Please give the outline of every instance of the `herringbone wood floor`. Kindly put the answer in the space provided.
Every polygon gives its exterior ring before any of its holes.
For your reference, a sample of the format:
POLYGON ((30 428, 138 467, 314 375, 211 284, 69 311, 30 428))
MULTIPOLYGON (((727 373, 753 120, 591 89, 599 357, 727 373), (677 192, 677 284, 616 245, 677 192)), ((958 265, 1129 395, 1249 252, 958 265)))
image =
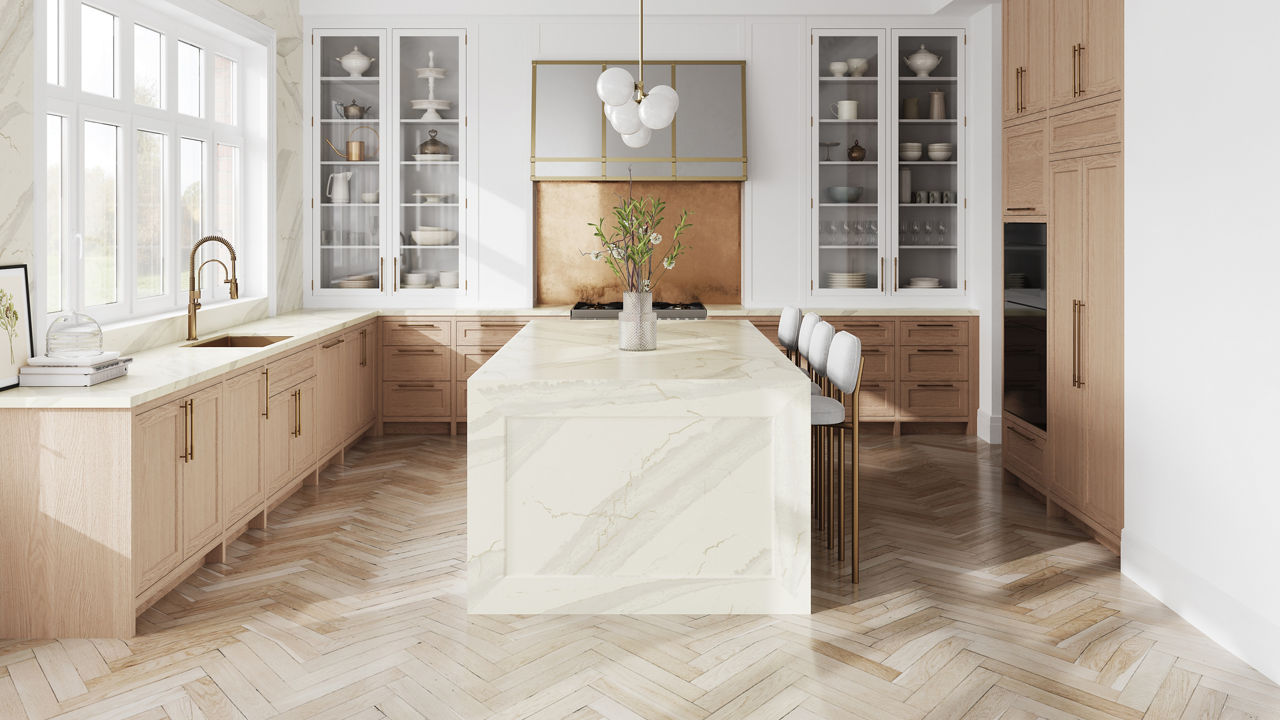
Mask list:
POLYGON ((468 617, 464 610, 465 483, 463 439, 401 437, 366 440, 326 473, 320 489, 301 492, 280 509, 268 531, 253 531, 235 544, 229 564, 205 567, 141 618, 138 637, 131 641, 0 642, 0 717, 7 718, 746 718, 857 718, 867 720, 1231 718, 1280 718, 1280 689, 1209 641, 1120 575, 1116 559, 1061 520, 1045 520, 1042 506, 1000 480, 998 450, 967 437, 869 438, 864 438, 864 583, 855 590, 823 549, 815 549, 815 612, 812 616, 468 617))

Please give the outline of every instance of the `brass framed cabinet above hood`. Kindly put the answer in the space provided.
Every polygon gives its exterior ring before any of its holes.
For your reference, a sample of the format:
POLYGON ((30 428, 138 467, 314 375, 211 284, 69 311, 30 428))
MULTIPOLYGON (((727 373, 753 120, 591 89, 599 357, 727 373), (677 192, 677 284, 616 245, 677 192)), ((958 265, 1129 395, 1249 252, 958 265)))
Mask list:
POLYGON ((595 78, 607 67, 622 67, 635 74, 638 69, 634 61, 545 60, 532 62, 531 180, 539 181, 627 180, 629 171, 635 180, 670 181, 746 180, 747 168, 745 101, 745 61, 645 61, 645 85, 667 84, 678 91, 681 99, 677 117, 669 127, 653 133, 652 140, 643 148, 628 148, 616 132, 612 132, 595 89, 595 78))

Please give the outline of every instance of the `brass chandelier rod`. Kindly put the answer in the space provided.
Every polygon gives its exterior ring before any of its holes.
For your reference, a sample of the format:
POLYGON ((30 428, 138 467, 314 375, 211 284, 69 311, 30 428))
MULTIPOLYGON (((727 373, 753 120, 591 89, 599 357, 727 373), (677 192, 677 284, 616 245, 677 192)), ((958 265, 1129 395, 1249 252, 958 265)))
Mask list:
POLYGON ((645 97, 644 89, 643 74, 644 60, 643 56, 644 40, 644 0, 639 0, 639 66, 637 88, 637 102, 645 97))

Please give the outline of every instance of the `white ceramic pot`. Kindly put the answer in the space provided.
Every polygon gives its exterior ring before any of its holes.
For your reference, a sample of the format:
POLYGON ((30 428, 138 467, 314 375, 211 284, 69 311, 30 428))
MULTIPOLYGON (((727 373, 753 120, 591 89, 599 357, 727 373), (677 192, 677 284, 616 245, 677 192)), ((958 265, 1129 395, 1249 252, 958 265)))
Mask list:
POLYGON ((869 68, 869 61, 865 58, 850 58, 846 60, 851 77, 863 77, 869 68))
POLYGON ((364 72, 369 69, 375 58, 364 55, 356 45, 351 52, 337 59, 345 71, 347 71, 351 77, 361 77, 364 72))
POLYGON ((903 59, 909 68, 916 73, 917 77, 928 77, 931 72, 940 64, 942 58, 932 53, 922 44, 919 50, 903 59))
POLYGON ((850 68, 845 62, 838 61, 829 62, 829 71, 833 77, 844 77, 850 68))

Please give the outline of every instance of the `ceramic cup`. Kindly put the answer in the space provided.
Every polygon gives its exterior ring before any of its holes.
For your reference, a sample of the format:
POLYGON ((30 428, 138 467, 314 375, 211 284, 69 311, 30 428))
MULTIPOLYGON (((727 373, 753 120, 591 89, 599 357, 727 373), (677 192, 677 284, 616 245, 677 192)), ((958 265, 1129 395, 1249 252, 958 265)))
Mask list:
POLYGON ((917 190, 912 193, 912 202, 916 204, 922 204, 926 202, 927 198, 927 193, 921 190, 917 190))
POLYGON ((845 120, 856 120, 858 116, 858 101, 850 100, 840 100, 830 106, 830 110, 836 119, 845 120))
POLYGON ((929 191, 927 195, 927 202, 930 204, 938 204, 941 200, 941 196, 939 191, 929 191))
POLYGON ((368 204, 377 203, 379 198, 379 193, 375 191, 376 192, 366 192, 361 194, 361 202, 368 204))
POLYGON ((941 191, 941 202, 949 204, 956 202, 955 194, 953 191, 941 191))
POLYGON ((863 77, 869 67, 869 61, 865 58, 849 58, 846 61, 851 76, 856 77, 863 77))
POLYGON ((832 61, 828 66, 832 76, 837 77, 844 77, 850 68, 847 63, 840 61, 832 61))

